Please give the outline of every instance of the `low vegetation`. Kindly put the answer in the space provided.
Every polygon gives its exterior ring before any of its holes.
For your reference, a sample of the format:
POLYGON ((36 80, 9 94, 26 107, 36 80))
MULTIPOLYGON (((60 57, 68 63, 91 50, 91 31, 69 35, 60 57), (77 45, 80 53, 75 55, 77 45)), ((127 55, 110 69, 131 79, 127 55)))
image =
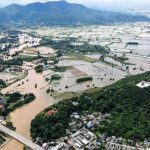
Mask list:
POLYGON ((19 58, 15 59, 9 60, 4 61, 2 60, 0 60, 0 65, 19 65, 19 66, 23 65, 23 60, 19 58))
POLYGON ((3 133, 0 132, 0 145, 1 145, 7 140, 3 137, 5 137, 3 133))
POLYGON ((108 56, 111 58, 121 63, 125 63, 126 60, 127 62, 128 58, 124 56, 117 57, 119 56, 108 56))
POLYGON ((60 67, 57 66, 53 68, 51 68, 52 71, 57 72, 64 72, 70 67, 66 66, 60 66, 62 67, 58 66, 60 67))
POLYGON ((98 60, 98 59, 93 58, 86 56, 85 56, 81 54, 69 54, 67 58, 64 59, 69 60, 79 60, 91 63, 97 62, 98 60))
POLYGON ((139 45, 139 43, 137 42, 128 42, 127 45, 139 45))
POLYGON ((6 85, 5 80, 4 82, 1 78, 0 81, 0 89, 6 87, 6 85))
POLYGON ((17 129, 14 127, 12 122, 11 121, 7 121, 6 123, 6 127, 14 131, 17 129))
POLYGON ((68 99, 73 97, 77 97, 79 95, 77 93, 71 92, 66 92, 58 94, 55 96, 55 99, 59 100, 63 100, 68 99))
POLYGON ((24 61, 29 62, 36 60, 43 57, 38 56, 36 56, 24 55, 18 54, 20 55, 15 56, 15 58, 20 59, 24 61))

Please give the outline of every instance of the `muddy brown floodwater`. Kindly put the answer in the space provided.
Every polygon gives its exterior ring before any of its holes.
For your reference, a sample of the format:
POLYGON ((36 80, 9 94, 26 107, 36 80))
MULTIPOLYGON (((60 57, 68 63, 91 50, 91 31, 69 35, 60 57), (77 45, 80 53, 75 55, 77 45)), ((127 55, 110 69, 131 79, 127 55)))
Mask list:
MULTIPOLYGON (((11 120, 16 128, 16 132, 20 133, 20 134, 29 139, 31 139, 30 132, 30 125, 33 118, 40 112, 49 106, 53 104, 54 101, 52 97, 49 96, 46 92, 46 88, 47 84, 42 74, 36 74, 34 70, 29 70, 26 78, 19 81, 2 90, 2 93, 13 92, 17 91, 24 94, 25 93, 34 93, 36 97, 36 99, 32 102, 10 113, 10 116, 11 120), (35 84, 37 84, 37 88, 35 88, 35 84), (18 84, 21 84, 19 87, 18 84)), ((16 140, 13 139, 5 145, 2 149, 3 150, 21 150, 23 149, 23 145, 16 141, 16 140)))

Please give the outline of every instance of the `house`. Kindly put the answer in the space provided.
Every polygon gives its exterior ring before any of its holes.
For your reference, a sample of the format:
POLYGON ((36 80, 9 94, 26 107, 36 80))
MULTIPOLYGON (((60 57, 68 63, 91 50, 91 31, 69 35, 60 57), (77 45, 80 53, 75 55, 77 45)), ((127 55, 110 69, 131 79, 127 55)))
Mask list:
POLYGON ((146 88, 150 86, 150 82, 148 81, 142 81, 136 85, 137 87, 142 88, 146 88))
POLYGON ((87 125, 87 128, 90 129, 94 127, 94 123, 90 121, 89 121, 87 125))
POLYGON ((45 142, 42 146, 43 149, 48 149, 48 144, 46 143, 45 142))
POLYGON ((48 116, 52 116, 55 112, 55 110, 50 110, 45 114, 48 116))

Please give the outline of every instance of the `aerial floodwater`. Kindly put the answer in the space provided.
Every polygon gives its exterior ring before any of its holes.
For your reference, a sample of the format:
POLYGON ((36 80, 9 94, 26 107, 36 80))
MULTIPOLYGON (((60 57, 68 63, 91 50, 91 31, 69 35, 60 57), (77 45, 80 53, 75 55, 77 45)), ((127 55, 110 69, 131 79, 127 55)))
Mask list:
MULTIPOLYGON (((28 73, 27 77, 21 80, 2 90, 2 93, 4 93, 16 91, 23 93, 30 93, 30 92, 35 94, 36 98, 34 101, 18 109, 11 113, 10 112, 10 116, 11 120, 16 128, 16 132, 19 133, 25 137, 29 139, 31 139, 30 134, 30 125, 33 118, 40 112, 49 106, 53 104, 53 98, 46 94, 44 88, 46 85, 46 83, 44 79, 42 74, 35 74, 37 73, 33 70, 35 69, 32 69, 28 71, 28 73), (35 84, 37 84, 37 88, 35 88, 35 84), (17 85, 20 84, 22 85, 19 86, 17 85), (24 84, 21 84, 23 82, 24 84)), ((16 141, 17 140, 12 139, 1 149, 4 150, 12 150, 12 147, 15 147, 16 150, 22 150, 23 146, 23 145, 16 141)))
POLYGON ((85 149, 92 150, 145 150, 150 150, 150 82, 150 2, 147 0, 112 0, 77 0, 79 4, 72 0, 0 0, 0 150, 81 150, 85 149))

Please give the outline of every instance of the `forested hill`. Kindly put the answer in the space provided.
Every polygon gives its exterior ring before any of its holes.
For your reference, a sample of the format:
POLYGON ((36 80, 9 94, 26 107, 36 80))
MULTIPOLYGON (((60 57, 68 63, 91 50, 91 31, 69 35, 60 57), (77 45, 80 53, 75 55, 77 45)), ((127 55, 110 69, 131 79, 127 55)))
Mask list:
POLYGON ((24 6, 15 4, 10 5, 4 8, 0 8, 0 23, 19 23, 23 24, 40 25, 80 25, 89 24, 87 25, 94 24, 104 24, 120 22, 126 22, 145 21, 149 21, 149 19, 143 16, 119 13, 116 12, 102 11, 91 9, 79 4, 69 3, 65 1, 61 0, 63 1, 57 1, 42 3, 32 3, 24 6))
POLYGON ((70 116, 73 112, 78 112, 79 114, 83 114, 87 111, 91 113, 95 112, 110 113, 111 115, 111 121, 107 122, 104 121, 103 123, 95 127, 93 131, 96 133, 106 133, 109 135, 114 135, 119 137, 123 137, 127 139, 131 139, 137 141, 137 140, 142 141, 146 138, 150 138, 150 97, 150 87, 142 89, 135 85, 143 80, 150 81, 150 72, 145 73, 140 75, 133 76, 123 79, 112 85, 99 90, 91 94, 85 93, 78 97, 63 101, 62 101, 47 109, 38 115, 36 117, 32 122, 31 127, 31 133, 33 138, 40 137, 45 140, 53 140, 61 137, 66 135, 66 130, 64 130, 69 128, 70 116), (58 111, 54 115, 50 116, 45 115, 47 111, 53 108, 58 111), (74 102, 78 102, 79 105, 76 106, 71 103, 74 102))

